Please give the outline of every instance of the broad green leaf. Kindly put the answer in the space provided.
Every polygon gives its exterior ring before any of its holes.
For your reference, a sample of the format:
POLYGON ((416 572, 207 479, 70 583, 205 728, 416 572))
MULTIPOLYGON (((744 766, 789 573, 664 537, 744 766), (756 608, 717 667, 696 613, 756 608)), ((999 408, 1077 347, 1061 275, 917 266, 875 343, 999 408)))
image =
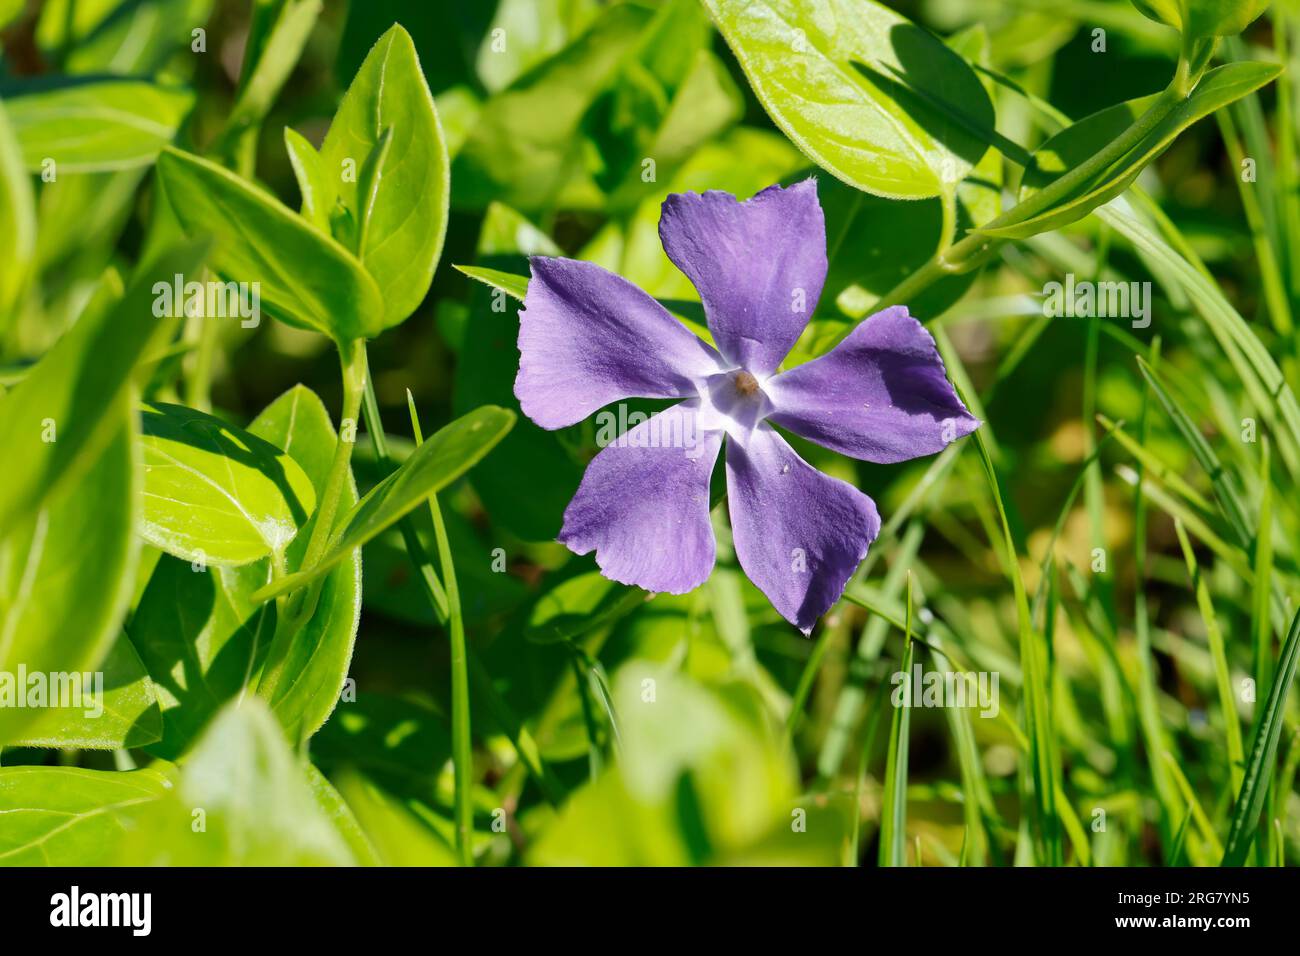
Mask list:
MULTIPOLYGON (((216 567, 196 570, 188 563, 165 556, 159 561, 130 624, 130 634, 158 688, 164 722, 163 742, 148 749, 171 760, 184 752, 220 705, 241 695, 259 673, 276 628, 275 604, 254 601, 251 596, 272 579, 269 559, 236 568, 216 567)), ((337 703, 349 667, 360 607, 360 556, 354 553, 327 576, 313 616, 296 637, 272 709, 293 739, 312 735, 325 721, 337 703)), ((326 480, 336 436, 321 401, 306 387, 296 386, 267 407, 250 426, 250 434, 275 444, 295 460, 319 494, 326 480)), ((312 527, 309 521, 286 551, 286 568, 297 571, 312 527)), ((342 499, 349 506, 358 499, 350 482, 342 499)))
POLYGON ((178 405, 152 404, 143 408, 142 420, 145 502, 142 532, 146 542, 168 553, 195 563, 238 566, 285 550, 315 508, 316 496, 311 481, 294 459, 267 441, 205 413, 178 405))
POLYGON ((600 572, 592 571, 567 579, 540 597, 530 612, 524 631, 525 638, 538 643, 556 643, 569 640, 609 624, 647 601, 647 593, 638 588, 630 588, 605 578, 600 572))
POLYGON ((0 483, 0 539, 8 534, 15 522, 37 512, 43 498, 72 483, 120 429, 132 375, 139 360, 168 338, 175 322, 158 320, 153 314, 153 277, 197 273, 204 254, 199 246, 187 246, 168 252, 144 268, 118 304, 107 310, 89 310, 13 390, 0 399, 0 446, 8 457, 4 481, 0 483))
POLYGON ((411 810, 371 781, 350 768, 346 768, 337 775, 338 792, 345 801, 383 866, 456 866, 457 858, 454 849, 411 810))
POLYGON ((801 850, 777 849, 770 841, 789 830, 798 779, 789 753, 782 748, 751 688, 735 683, 708 687, 673 669, 656 669, 643 662, 632 662, 614 677, 614 702, 623 740, 617 764, 573 795, 554 822, 529 849, 528 862, 538 865, 683 865, 719 863, 753 854, 771 861, 833 863, 840 837, 835 826, 810 826, 801 850))
POLYGON ((0 234, 6 237, 5 269, 0 272, 0 333, 4 330, 13 311, 17 308, 26 286, 34 258, 37 235, 35 201, 30 179, 23 163, 23 157, 2 103, 0 103, 0 234))
POLYGON ((50 59, 61 63, 62 72, 73 74, 107 74, 145 76, 157 73, 173 55, 183 48, 187 54, 197 53, 194 30, 207 23, 215 0, 152 0, 148 4, 132 0, 47 0, 41 7, 36 29, 36 41, 50 59))
POLYGON ((416 309, 428 291, 441 252, 446 231, 450 191, 449 160, 435 106, 410 36, 396 24, 375 45, 346 92, 321 148, 322 183, 330 190, 327 208, 332 208, 335 194, 357 222, 366 221, 365 246, 354 249, 377 284, 383 298, 383 316, 374 318, 383 329, 399 324, 416 309), (362 176, 346 175, 349 165, 355 175, 390 127, 389 161, 383 164, 372 203, 360 189, 362 176))
POLYGON ((1246 862, 1276 768, 1277 749, 1285 717, 1286 703, 1300 654, 1300 612, 1293 619, 1281 651, 1275 676, 1257 725, 1243 782, 1234 807, 1233 816, 1221 866, 1241 866, 1246 862))
MULTIPOLYGON (((292 739, 302 739, 315 733, 334 711, 347 676, 361 613, 361 554, 358 548, 350 553, 327 575, 312 618, 294 638, 284 670, 285 678, 279 681, 270 705, 292 739)), ((310 479, 318 496, 324 493, 337 436, 322 401, 306 387, 295 386, 266 408, 250 426, 250 432, 276 445, 295 459, 310 479)), ((312 527, 310 523, 289 548, 286 565, 290 571, 299 571, 312 527)), ((342 495, 336 529, 358 498, 355 483, 349 479, 342 495)))
POLYGON ((301 198, 301 214, 319 230, 328 233, 330 228, 328 198, 331 194, 323 180, 323 171, 319 154, 309 141, 290 127, 285 127, 284 134, 286 149, 299 187, 301 198))
POLYGON ((170 143, 192 104, 193 96, 189 91, 170 89, 143 81, 114 79, 73 84, 15 95, 5 101, 11 123, 20 144, 25 165, 30 172, 79 173, 128 169, 152 164, 161 149, 170 143))
POLYGON ((95 670, 94 696, 82 706, 65 706, 51 709, 23 733, 19 746, 98 749, 136 748, 161 740, 163 723, 154 687, 138 655, 127 637, 120 634, 106 658, 95 670))
POLYGON ((188 235, 209 236, 215 240, 211 266, 226 281, 258 283, 262 305, 284 322, 326 333, 341 342, 376 335, 383 330, 383 300, 375 282, 352 254, 266 193, 218 165, 188 153, 167 149, 158 158, 158 177, 170 205, 188 235))
POLYGON ((476 64, 478 77, 489 92, 499 91, 560 50, 589 24, 600 11, 600 4, 594 0, 501 0, 479 47, 476 64))
POLYGON ((477 124, 457 155, 454 168, 455 200, 459 206, 481 209, 495 200, 529 214, 550 204, 581 165, 581 139, 577 136, 583 117, 629 55, 650 17, 649 12, 628 4, 607 9, 584 34, 485 103, 477 124))
POLYGON ((0 767, 0 817, 6 821, 0 829, 0 866, 41 866, 80 867, 109 865, 114 859, 116 848, 132 815, 165 796, 170 785, 166 777, 152 769, 123 772, 110 772, 68 767, 38 766, 0 767))
POLYGON ((150 753, 174 761, 191 746, 217 710, 226 702, 239 696, 259 666, 275 632, 275 606, 253 602, 250 595, 270 579, 269 564, 265 561, 236 568, 215 566, 197 571, 190 563, 165 555, 158 562, 127 628, 130 637, 152 679, 161 709, 163 725, 161 741, 148 747, 150 753))
POLYGON ((309 765, 291 750, 278 723, 260 698, 252 696, 227 704, 214 719, 184 763, 169 795, 137 815, 117 862, 131 865, 176 866, 296 866, 351 865, 356 862, 350 847, 318 799, 310 781, 309 765), (202 812, 203 830, 194 827, 197 813, 202 812))
MULTIPOLYGON (((1048 210, 1018 221, 1013 217, 1006 223, 979 231, 1005 238, 1023 238, 1069 225, 1127 190, 1145 166, 1165 150, 1182 131, 1204 117, 1271 82, 1281 71, 1278 65, 1253 61, 1226 64, 1208 72, 1189 97, 1179 103, 1129 151, 1048 210)), ((1047 185, 1065 172, 1079 166, 1121 134, 1133 120, 1157 101, 1151 97, 1143 101, 1119 104, 1082 119, 1049 139, 1035 154, 1035 166, 1026 172, 1022 199, 1047 185)))
MULTIPOLYGON (((107 444, 81 472, 80 481, 47 497, 0 539, 0 674, 18 684, 20 671, 42 675, 48 685, 56 675, 82 674, 96 669, 112 647, 132 593, 139 545, 135 534, 140 478, 132 451, 133 424, 127 407, 115 401, 105 416, 117 424, 107 444)), ((22 740, 50 712, 43 707, 0 706, 0 744, 22 740)), ((7 398, 19 395, 22 385, 7 398)), ((30 691, 20 686, 10 690, 30 691)))
POLYGON ((363 866, 377 866, 382 864, 375 846, 362 828, 355 814, 339 792, 315 765, 309 764, 305 768, 307 780, 320 808, 331 821, 345 841, 358 863, 363 866))
POLYGON ((742 66, 760 101, 776 124, 814 161, 853 187, 885 197, 912 199, 951 193, 986 151, 986 144, 969 129, 993 127, 993 109, 987 94, 971 67, 944 44, 887 7, 869 0, 705 0, 705 5, 742 66))
POLYGON ((342 520, 329 549, 314 568, 285 576, 257 593, 257 599, 265 600, 311 582, 344 560, 352 552, 393 524, 432 494, 449 485, 480 461, 510 429, 516 419, 513 412, 494 406, 484 406, 450 423, 426 440, 399 468, 371 490, 342 520))
POLYGON ((1181 30, 1191 37, 1228 36, 1238 34, 1262 14, 1271 0, 1133 0, 1135 7, 1149 18, 1181 30))
POLYGON ((712 140, 744 115, 744 97, 726 66, 710 49, 713 31, 707 11, 695 0, 670 0, 659 7, 653 20, 646 28, 635 59, 627 64, 612 89, 602 96, 583 123, 599 157, 599 164, 592 163, 594 180, 606 193, 605 206, 615 213, 633 209, 641 200, 660 194, 660 183, 669 182, 683 163, 701 146, 712 140))

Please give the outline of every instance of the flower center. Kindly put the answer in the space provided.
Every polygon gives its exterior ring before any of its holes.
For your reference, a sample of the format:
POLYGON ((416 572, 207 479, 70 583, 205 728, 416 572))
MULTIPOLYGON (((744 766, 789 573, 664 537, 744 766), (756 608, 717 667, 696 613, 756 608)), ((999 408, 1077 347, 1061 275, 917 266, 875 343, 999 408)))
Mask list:
POLYGON ((742 368, 734 374, 733 381, 736 390, 742 397, 751 397, 755 395, 761 390, 758 381, 752 374, 742 368))
POLYGON ((741 439, 745 436, 773 411, 773 407, 758 378, 746 369, 733 369, 708 376, 700 396, 705 402, 706 411, 702 418, 703 428, 723 428, 741 439))

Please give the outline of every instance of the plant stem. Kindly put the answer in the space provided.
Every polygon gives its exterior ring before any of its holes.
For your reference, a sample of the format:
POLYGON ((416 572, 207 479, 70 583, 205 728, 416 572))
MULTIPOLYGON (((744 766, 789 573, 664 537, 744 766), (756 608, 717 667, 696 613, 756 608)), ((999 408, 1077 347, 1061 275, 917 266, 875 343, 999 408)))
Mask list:
MULTIPOLYGON (((566 789, 541 757, 539 748, 533 736, 497 690, 489 673, 471 649, 467 649, 469 671, 475 690, 502 731, 511 742, 525 770, 536 782, 545 799, 556 808, 564 802, 566 789)), ((441 624, 448 622, 447 598, 408 514, 397 524, 402 533, 409 560, 417 572, 432 610, 441 624)), ((376 457, 383 466, 393 468, 394 464, 389 453, 384 429, 370 375, 367 368, 364 407, 367 429, 373 443, 376 457)))
MULTIPOLYGON (((1090 181, 1129 152, 1189 94, 1192 80, 1186 58, 1180 58, 1173 80, 1154 103, 1122 134, 1088 159, 981 227, 985 230, 992 230, 1024 221, 1041 214, 1090 181)), ((944 276, 967 272, 986 261, 1006 239, 973 231, 931 258, 925 265, 882 296, 876 304, 876 310, 909 301, 944 276)))
MULTIPOLYGON (((451 723, 454 778, 454 824, 456 849, 462 866, 472 867, 474 863, 472 844, 473 812, 471 787, 473 763, 466 640, 459 592, 452 554, 444 520, 435 494, 431 494, 428 499, 446 592, 449 623, 451 684, 451 723)), ((408 391, 408 402, 414 438, 417 448, 424 441, 412 394, 408 391)))
MULTIPOLYGON (((325 553, 332 535, 340 501, 348 479, 357 423, 368 373, 365 343, 359 340, 339 344, 343 389, 343 403, 338 437, 329 473, 313 514, 311 534, 299 570, 312 569, 325 553)), ((293 638, 314 613, 324 578, 287 596, 278 608, 277 626, 258 685, 258 693, 270 702, 281 677, 293 638)))

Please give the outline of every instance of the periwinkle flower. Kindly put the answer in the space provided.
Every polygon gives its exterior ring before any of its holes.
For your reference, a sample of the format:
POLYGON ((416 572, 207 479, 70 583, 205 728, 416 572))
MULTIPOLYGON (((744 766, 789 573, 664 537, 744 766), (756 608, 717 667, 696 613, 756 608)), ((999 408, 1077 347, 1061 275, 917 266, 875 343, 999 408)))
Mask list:
POLYGON ((828 354, 780 373, 777 369, 802 332, 820 295, 827 271, 825 222, 812 179, 786 188, 771 186, 744 203, 720 191, 670 195, 663 204, 659 232, 665 252, 698 290, 716 349, 702 341, 645 292, 595 264, 561 258, 533 257, 518 342, 522 360, 514 388, 524 413, 546 430, 575 424, 608 404, 632 397, 683 399, 609 444, 592 460, 565 514, 559 539, 578 555, 595 551, 597 564, 607 578, 655 592, 686 593, 706 581, 714 567, 716 545, 709 517, 710 479, 725 437, 728 501, 736 555, 743 570, 782 615, 805 633, 838 598, 879 532, 880 519, 873 500, 852 485, 816 471, 773 429, 774 424, 850 457, 888 464, 934 453, 978 426, 947 379, 932 337, 904 307, 887 308, 862 322, 828 354))

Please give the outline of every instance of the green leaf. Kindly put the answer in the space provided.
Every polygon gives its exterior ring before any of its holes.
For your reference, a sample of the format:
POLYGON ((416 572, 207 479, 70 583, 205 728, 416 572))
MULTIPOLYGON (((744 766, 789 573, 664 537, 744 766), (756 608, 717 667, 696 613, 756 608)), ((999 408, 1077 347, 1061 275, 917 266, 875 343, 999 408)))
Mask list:
POLYGON ((585 28, 600 11, 598 0, 500 0, 478 51, 476 67, 479 78, 488 91, 496 93, 559 51, 585 28))
MULTIPOLYGON (((275 604, 252 600, 254 593, 272 580, 269 559, 235 568, 222 567, 194 570, 189 563, 164 556, 158 563, 129 626, 130 634, 158 688, 164 723, 163 742, 148 749, 154 754, 173 760, 185 750, 219 707, 242 694, 259 672, 277 625, 275 604)), ((285 680, 281 681, 271 708, 294 740, 313 735, 334 709, 349 667, 361 603, 360 554, 352 554, 327 576, 311 620, 303 626, 292 645, 285 680)), ((250 426, 251 435, 276 445, 293 458, 319 494, 325 483, 335 443, 335 433, 320 399, 303 386, 296 386, 267 407, 250 426)), ((310 521, 286 551, 286 568, 297 570, 310 533, 310 521)), ((349 506, 357 500, 354 485, 347 484, 343 500, 349 506)))
MULTIPOLYGON (((107 444, 82 472, 81 481, 47 497, 0 541, 0 676, 0 744, 27 738, 30 730, 49 712, 42 707, 17 707, 3 697, 5 682, 18 682, 20 670, 43 675, 48 685, 59 674, 78 674, 94 670, 112 647, 132 593, 139 545, 134 532, 138 516, 139 476, 132 450, 132 421, 127 409, 115 403, 106 417, 117 422, 107 444)), ((31 688, 9 687, 18 694, 31 688)))
POLYGON ((320 808, 331 821, 345 841, 359 864, 365 866, 379 866, 381 862, 377 849, 361 826, 352 809, 339 792, 315 765, 308 764, 305 769, 308 784, 311 788, 320 808))
MULTIPOLYGON (((362 606, 361 554, 358 548, 349 553, 327 575, 311 619, 294 638, 284 669, 285 677, 277 683, 270 705, 291 739, 304 739, 318 731, 334 710, 347 677, 362 606)), ((324 493, 337 436, 323 403, 312 391, 300 385, 285 393, 263 411, 252 424, 249 431, 283 449, 298 462, 309 477, 318 497, 324 493)), ((306 533, 298 536, 288 550, 287 568, 298 572, 310 535, 310 522, 306 533)), ((342 524, 344 514, 359 500, 354 482, 349 478, 341 497, 336 529, 342 524)))
POLYGON ((335 194, 356 222, 365 222, 365 244, 354 248, 378 286, 384 301, 381 329, 399 324, 419 306, 430 286, 441 253, 447 225, 450 190, 450 165, 437 111, 409 34, 396 24, 382 36, 366 58, 340 104, 320 151, 323 184, 332 209, 335 194), (381 168, 372 201, 362 188, 363 177, 343 175, 348 161, 356 173, 380 142, 386 129, 391 129, 390 160, 381 168))
POLYGON ((168 148, 158 159, 158 177, 171 207, 187 235, 211 236, 215 241, 211 267, 227 281, 258 283, 262 304, 277 317, 290 324, 323 332, 342 342, 376 335, 383 330, 383 300, 378 288, 358 259, 327 235, 321 233, 269 195, 221 167, 199 157, 168 148))
POLYGON ((529 277, 510 273, 496 269, 474 266, 466 266, 456 265, 456 269, 467 276, 494 289, 498 289, 520 302, 524 301, 527 291, 529 277))
POLYGON ((1246 862, 1275 771, 1278 744, 1285 717, 1286 703, 1300 653, 1300 612, 1293 619, 1281 651, 1274 680, 1257 726, 1245 775, 1234 807, 1233 816, 1221 863, 1222 866, 1243 866, 1246 862))
POLYGON ((168 795, 137 816, 116 862, 129 865, 174 866, 296 866, 351 865, 356 861, 347 843, 319 801, 310 781, 309 764, 297 757, 287 743, 282 730, 261 699, 253 696, 226 705, 217 715, 182 765, 178 780, 168 795), (201 811, 203 829, 194 827, 201 811))
POLYGON ((338 792, 347 803, 382 864, 386 866, 456 866, 457 858, 454 849, 414 812, 370 780, 350 768, 346 768, 338 773, 338 792))
MULTIPOLYGON (((1277 64, 1250 61, 1226 64, 1207 73, 1190 96, 1180 102, 1129 151, 1046 211, 1017 221, 1013 214, 1004 225, 979 230, 987 234, 1016 240, 1069 225, 1124 192, 1151 161, 1164 151, 1183 130, 1202 118, 1271 82, 1282 70, 1277 64)), ((1022 200, 1066 172, 1082 164, 1125 131, 1135 119, 1155 103, 1153 98, 1116 105, 1085 118, 1050 138, 1034 155, 1035 166, 1026 171, 1022 200)))
POLYGON ((177 129, 191 108, 193 96, 189 91, 170 89, 136 79, 77 83, 13 96, 4 101, 28 171, 42 173, 48 160, 53 160, 55 174, 111 171, 149 165, 174 137, 177 129))
POLYGON ((352 550, 360 547, 411 511, 430 495, 449 485, 480 461, 512 427, 516 416, 508 410, 493 406, 484 406, 450 423, 429 438, 394 472, 372 489, 343 519, 329 549, 314 568, 288 575, 258 592, 256 599, 265 600, 309 583, 345 559, 352 550))
POLYGON ((828 820, 810 821, 800 849, 780 844, 780 835, 791 831, 791 807, 798 781, 790 753, 782 748, 752 687, 736 682, 713 686, 701 684, 675 668, 661 668, 633 660, 615 675, 613 696, 620 723, 622 744, 617 764, 572 795, 555 820, 529 848, 528 862, 535 865, 680 865, 721 863, 754 855, 769 862, 829 863, 834 860, 841 834, 828 820))
POLYGON ((1238 34, 1262 14, 1271 0, 1133 0, 1135 7, 1148 18, 1169 25, 1191 37, 1226 36, 1238 34))
POLYGON ((36 766, 0 767, 0 815, 7 821, 0 829, 0 866, 101 866, 111 864, 125 824, 142 806, 155 803, 165 795, 170 784, 162 774, 150 769, 127 772, 109 772, 68 767, 36 766))
POLYGON ((445 717, 421 700, 391 696, 360 690, 355 699, 342 704, 334 717, 312 741, 313 758, 332 779, 340 780, 342 773, 351 767, 381 785, 386 792, 435 805, 439 799, 438 778, 440 771, 451 759, 451 741, 445 717))
POLYGON ((0 0, 0 28, 6 27, 23 13, 25 6, 25 0, 0 0))
POLYGON ((67 484, 74 484, 84 468, 120 430, 132 375, 138 360, 168 338, 175 322, 158 320, 153 313, 152 277, 197 273, 203 257, 200 246, 186 246, 167 253, 144 269, 119 303, 110 309, 90 310, 25 377, 22 382, 0 400, 0 447, 8 458, 4 481, 0 483, 0 539, 7 535, 17 520, 36 512, 42 500, 67 484))
POLYGON ((107 657, 95 673, 96 685, 82 684, 83 688, 94 691, 95 696, 87 701, 83 691, 84 706, 53 707, 22 735, 18 746, 99 749, 136 748, 161 740, 163 723, 154 687, 139 656, 126 636, 118 637, 107 657))
POLYGON ((259 126, 266 117, 290 74, 298 63, 305 45, 317 22, 322 6, 322 0, 258 0, 254 3, 253 18, 239 86, 239 95, 226 122, 226 135, 237 136, 259 126))
POLYGON ((963 59, 930 34, 874 0, 705 0, 705 5, 742 66, 761 103, 777 125, 809 157, 847 184, 883 197, 914 199, 951 193, 986 151, 986 144, 968 129, 993 127, 993 105, 975 73, 963 59), (963 117, 969 125, 954 121, 945 110, 963 117))
MULTIPOLYGON (((881 814, 879 866, 906 866, 906 833, 909 742, 911 708, 915 702, 910 701, 910 689, 907 703, 894 702, 888 746, 881 814)), ((909 577, 907 597, 907 612, 904 654, 899 672, 910 682, 912 676, 914 649, 911 630, 912 598, 909 577)))
POLYGON ((649 595, 638 588, 630 588, 605 578, 600 572, 592 571, 565 580, 540 597, 530 612, 523 635, 535 643, 557 643, 570 640, 611 623, 647 601, 649 595))
POLYGON ((145 541, 170 554, 200 564, 239 566, 274 553, 283 553, 315 507, 316 497, 311 481, 293 458, 268 442, 212 416, 179 405, 151 404, 142 409, 142 442, 145 467, 145 504, 142 531, 145 541))
POLYGON ((288 126, 284 129, 285 146, 301 193, 301 214, 319 230, 328 233, 330 228, 329 213, 330 192, 324 178, 320 155, 307 139, 288 126))
POLYGON ((459 206, 481 209, 494 200, 528 213, 547 207, 581 166, 581 138, 577 135, 584 116, 627 58, 651 17, 650 12, 632 5, 620 5, 606 10, 588 30, 554 56, 519 78, 511 86, 490 98, 484 105, 477 124, 454 160, 455 200, 459 206))
POLYGON ((0 272, 0 333, 4 330, 11 314, 15 311, 25 290, 34 259, 36 243, 36 215, 34 195, 29 177, 23 165, 23 158, 3 105, 0 103, 0 234, 6 237, 5 269, 0 272))
POLYGON ((276 619, 274 606, 253 602, 250 595, 270 579, 269 564, 264 561, 237 568, 217 567, 195 571, 190 563, 165 555, 158 561, 128 626, 128 633, 153 682, 162 714, 162 740, 148 747, 149 752, 172 761, 189 748, 216 711, 229 700, 239 695, 256 670, 273 636, 276 619))
POLYGON ((62 71, 71 74, 106 74, 146 76, 158 73, 179 49, 193 52, 193 29, 208 22, 214 0, 152 0, 148 4, 130 0, 49 0, 41 5, 36 30, 37 43, 50 61, 60 63, 62 71))

